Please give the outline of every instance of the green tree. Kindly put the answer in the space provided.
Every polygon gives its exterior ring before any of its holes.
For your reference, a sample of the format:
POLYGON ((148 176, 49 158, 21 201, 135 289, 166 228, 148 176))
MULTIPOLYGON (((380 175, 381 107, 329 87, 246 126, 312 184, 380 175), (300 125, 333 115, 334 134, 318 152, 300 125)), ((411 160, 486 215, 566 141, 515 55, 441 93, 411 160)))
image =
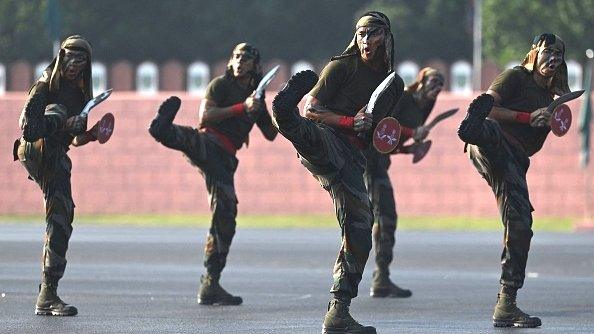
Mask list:
POLYGON ((594 47, 594 0, 548 0, 544 1, 522 0, 509 1, 505 0, 484 0, 483 17, 484 57, 494 61, 501 66, 513 61, 520 62, 529 50, 534 36, 547 32, 559 35, 566 43, 566 58, 582 60, 585 49, 594 47))
MULTIPOLYGON (((260 48, 265 59, 279 58, 291 61, 302 59, 318 62, 342 51, 351 38, 355 12, 368 1, 358 0, 307 0, 295 1, 261 0, 257 1, 247 0, 224 1, 218 0, 104 0, 100 1, 58 0, 63 24, 61 31, 63 37, 73 34, 82 34, 93 44, 95 59, 109 62, 121 59, 128 59, 135 62, 145 60, 164 61, 172 58, 188 62, 199 58, 210 62, 226 58, 235 44, 246 40, 260 48)), ((0 0, 0 61, 5 62, 20 58, 36 62, 51 57, 51 42, 45 32, 44 19, 47 0, 0 0)))
POLYGON ((44 14, 46 9, 46 5, 45 1, 37 0, 26 1, 18 0, 0 0, 0 59, 4 62, 9 62, 19 59, 46 58, 52 56, 52 45, 49 36, 44 33, 44 14))

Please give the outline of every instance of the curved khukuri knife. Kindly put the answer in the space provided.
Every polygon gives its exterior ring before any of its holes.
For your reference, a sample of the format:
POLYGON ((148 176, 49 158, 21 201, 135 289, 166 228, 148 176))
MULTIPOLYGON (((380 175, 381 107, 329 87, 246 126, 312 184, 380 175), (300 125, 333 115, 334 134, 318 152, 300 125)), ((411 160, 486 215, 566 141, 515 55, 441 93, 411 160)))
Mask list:
POLYGON ((376 103, 379 98, 387 89, 392 83, 394 80, 396 73, 392 72, 380 83, 372 93, 368 103, 367 106, 365 113, 370 114, 372 114, 376 103))
POLYGON ((281 65, 277 65, 268 72, 264 76, 260 81, 255 91, 254 97, 258 99, 262 99, 264 96, 264 91, 269 85, 276 75, 280 66, 281 65))
POLYGON ((554 100, 547 108, 547 112, 551 113, 560 105, 564 103, 568 102, 581 96, 585 91, 586 90, 577 90, 579 91, 570 92, 563 95, 554 100))
POLYGON ((80 114, 80 116, 87 117, 91 109, 95 107, 99 104, 107 99, 111 94, 113 90, 114 89, 109 89, 104 92, 98 95, 87 102, 80 114))
MULTIPOLYGON (((416 163, 420 161, 425 157, 431 146, 432 142, 430 139, 425 141, 416 141, 407 148, 408 149, 401 152, 406 153, 413 153, 413 163, 416 163)), ((426 126, 428 130, 429 130, 435 126, 440 122, 455 114, 460 108, 455 108, 446 111, 438 115, 430 122, 426 126)))
POLYGON ((425 126, 429 129, 430 129, 434 127, 435 125, 458 112, 459 108, 455 108, 446 111, 438 115, 430 122, 425 126))
POLYGON ((585 91, 583 90, 577 90, 579 91, 570 92, 559 97, 552 102, 547 108, 547 112, 551 113, 550 127, 552 131, 555 135, 560 137, 565 135, 568 132, 571 125, 572 117, 571 111, 568 106, 563 104, 567 102, 577 98, 581 96, 585 91))

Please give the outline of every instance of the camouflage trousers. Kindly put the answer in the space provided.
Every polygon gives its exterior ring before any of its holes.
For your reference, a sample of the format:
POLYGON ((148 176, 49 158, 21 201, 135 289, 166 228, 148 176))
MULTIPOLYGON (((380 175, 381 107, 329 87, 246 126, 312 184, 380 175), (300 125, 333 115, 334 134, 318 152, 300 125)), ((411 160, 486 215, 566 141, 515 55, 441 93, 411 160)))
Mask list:
POLYGON ((371 231, 373 220, 371 206, 363 178, 365 159, 363 154, 333 129, 324 125, 318 124, 294 114, 275 119, 279 132, 293 144, 299 154, 301 162, 330 194, 334 204, 335 212, 341 231, 342 244, 334 266, 333 275, 333 283, 330 292, 338 296, 352 298, 356 297, 358 293, 358 287, 372 246, 371 231))
POLYGON ((66 152, 66 148, 61 145, 46 143, 45 138, 32 143, 21 138, 16 149, 16 156, 28 172, 30 178, 36 182, 43 192, 46 215, 46 230, 42 256, 42 283, 56 284, 63 276, 66 265, 66 254, 70 237, 73 230, 72 226, 74 215, 74 204, 71 191, 71 173, 72 163, 66 152))
POLYGON ((517 147, 506 138, 498 124, 487 119, 484 124, 484 132, 486 141, 479 146, 469 145, 468 152, 471 160, 478 171, 491 187, 495 195, 504 227, 503 249, 501 257, 502 272, 500 282, 504 286, 515 288, 521 288, 524 282, 525 272, 531 239, 533 235, 532 226, 532 213, 533 209, 529 199, 526 175, 530 162, 528 157, 521 148, 517 147))
POLYGON ((373 239, 375 247, 375 251, 376 271, 384 274, 389 275, 389 266, 393 259, 393 250, 395 243, 395 233, 397 226, 397 214, 393 188, 388 174, 388 170, 391 162, 389 155, 382 154, 378 152, 372 147, 364 151, 366 159, 365 178, 369 196, 372 204, 374 220, 373 233, 373 239))
POLYGON ((194 128, 186 126, 181 126, 173 124, 159 141, 165 146, 183 152, 189 162, 199 170, 205 180, 212 214, 211 224, 205 245, 204 256, 204 264, 208 274, 214 277, 219 277, 226 264, 227 256, 236 230, 237 200, 234 184, 234 174, 238 165, 236 157, 223 149, 210 134, 200 132, 194 128))

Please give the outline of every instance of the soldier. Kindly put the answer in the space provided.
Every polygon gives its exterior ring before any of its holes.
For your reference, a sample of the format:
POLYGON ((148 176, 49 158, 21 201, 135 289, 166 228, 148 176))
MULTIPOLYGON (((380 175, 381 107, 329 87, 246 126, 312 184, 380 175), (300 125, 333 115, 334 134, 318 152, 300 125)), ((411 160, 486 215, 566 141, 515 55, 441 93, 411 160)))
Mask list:
POLYGON ((205 179, 212 213, 211 225, 205 245, 204 264, 207 273, 201 276, 201 285, 198 292, 197 303, 204 305, 238 305, 242 303, 242 297, 231 295, 220 286, 219 281, 221 273, 225 266, 227 257, 236 228, 237 200, 234 184, 234 176, 238 163, 235 153, 248 141, 248 135, 254 124, 258 126, 266 139, 273 141, 277 134, 263 100, 251 96, 262 77, 259 51, 250 44, 242 43, 235 47, 229 60, 225 74, 212 80, 209 84, 199 110, 199 129, 178 125, 172 123, 181 103, 178 97, 171 97, 162 104, 149 128, 149 132, 155 139, 166 147, 181 151, 192 165, 198 168, 205 179))
POLYGON ((300 157, 301 162, 330 194, 333 200, 338 222, 341 228, 342 244, 334 268, 334 282, 330 291, 333 295, 323 323, 323 333, 376 333, 374 327, 361 325, 353 319, 349 313, 350 300, 357 296, 359 283, 371 248, 372 211, 363 176, 365 161, 362 151, 369 143, 360 139, 359 133, 368 133, 377 122, 382 119, 396 103, 403 90, 402 78, 398 77, 376 104, 373 117, 365 113, 366 105, 373 91, 393 68, 393 39, 388 18, 380 12, 368 12, 357 21, 354 39, 341 56, 333 57, 330 63, 323 70, 319 80, 313 71, 305 71, 294 75, 273 101, 273 116, 280 133, 292 142, 300 157), (297 104, 309 90, 305 105, 306 118, 300 117, 297 104))
MULTIPOLYGON (((372 148, 368 148, 365 152, 367 162, 365 175, 369 194, 372 204, 375 222, 373 230, 373 237, 375 245, 375 255, 376 267, 373 274, 370 295, 374 297, 406 298, 412 295, 412 291, 399 287, 390 280, 389 266, 393 258, 393 250, 395 242, 395 233, 397 225, 397 216, 393 190, 388 171, 391 162, 389 155, 383 154, 372 148)), ((427 67, 420 71, 416 81, 406 88, 395 109, 391 114, 401 123, 401 133, 399 150, 407 139, 412 138, 416 141, 422 141, 430 132, 423 125, 431 112, 437 97, 443 87, 444 77, 437 70, 427 67)))
POLYGON ((516 305, 517 290, 523 286, 527 260, 532 234, 532 207, 529 198, 526 174, 530 163, 529 158, 540 150, 550 130, 551 113, 547 111, 547 107, 553 100, 554 96, 569 92, 567 80, 567 68, 564 60, 565 44, 559 37, 553 34, 543 34, 534 38, 532 47, 521 64, 500 74, 491 85, 486 93, 476 98, 469 107, 467 115, 459 127, 458 135, 466 143, 469 156, 479 173, 491 187, 496 197, 504 228, 503 251, 501 257, 502 274, 500 280, 501 287, 493 315, 493 324, 497 327, 537 327, 542 324, 539 318, 530 316, 519 309, 516 305))
POLYGON ((67 304, 58 297, 57 292, 58 281, 63 277, 66 265, 66 252, 71 234, 74 214, 74 205, 71 192, 71 161, 67 154, 70 145, 81 146, 91 141, 97 140, 97 125, 87 132, 87 118, 79 115, 85 105, 93 96, 91 81, 91 46, 83 37, 74 34, 63 41, 58 54, 29 91, 29 98, 20 116, 19 123, 23 137, 16 141, 14 155, 26 169, 30 178, 40 186, 44 196, 46 216, 46 231, 42 257, 42 279, 37 300, 35 314, 42 315, 74 316, 78 313, 76 307, 67 304))

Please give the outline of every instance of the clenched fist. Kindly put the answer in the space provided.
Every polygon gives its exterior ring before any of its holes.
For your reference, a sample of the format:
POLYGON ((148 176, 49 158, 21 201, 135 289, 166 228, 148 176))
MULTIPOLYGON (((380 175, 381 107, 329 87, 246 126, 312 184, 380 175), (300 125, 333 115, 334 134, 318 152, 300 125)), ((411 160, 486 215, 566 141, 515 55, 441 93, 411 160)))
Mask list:
POLYGON ((245 109, 248 116, 252 116, 259 112, 259 111, 262 107, 262 101, 251 96, 246 99, 244 103, 245 105, 245 109))
POLYGON ((365 113, 367 106, 362 107, 354 117, 353 131, 358 132, 364 132, 370 130, 372 126, 373 120, 372 114, 365 113))
POLYGON ((421 141, 425 139, 428 135, 429 134, 429 130, 427 127, 423 126, 418 126, 420 127, 415 128, 413 132, 413 139, 416 141, 421 141))
POLYGON ((548 112, 546 107, 544 108, 540 108, 534 111, 530 114, 530 126, 533 127, 543 127, 548 126, 550 125, 550 121, 552 114, 552 112, 548 112))
POLYGON ((71 117, 66 120, 66 123, 64 128, 65 130, 73 135, 79 135, 85 132, 87 127, 87 117, 79 116, 81 115, 77 115, 71 117))

